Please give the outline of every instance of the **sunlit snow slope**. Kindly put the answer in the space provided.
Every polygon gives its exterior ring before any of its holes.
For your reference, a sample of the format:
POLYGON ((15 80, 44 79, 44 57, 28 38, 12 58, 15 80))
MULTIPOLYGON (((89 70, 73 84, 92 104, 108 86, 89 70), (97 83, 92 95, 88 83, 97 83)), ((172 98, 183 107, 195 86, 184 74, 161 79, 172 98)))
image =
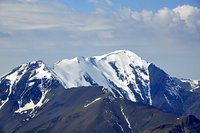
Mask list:
POLYGON ((63 82, 66 88, 70 88, 80 86, 99 85, 109 89, 114 95, 124 97, 133 101, 145 101, 152 105, 150 93, 149 80, 149 74, 148 69, 149 63, 148 63, 135 54, 129 51, 121 50, 122 51, 117 51, 107 54, 100 56, 95 56, 87 58, 81 57, 75 58, 70 60, 66 59, 61 61, 54 65, 54 71, 63 82))
MULTIPOLYGON (((72 59, 66 59, 54 64, 51 68, 41 61, 37 61, 24 64, 14 69, 0 79, 0 110, 5 106, 12 105, 12 110, 16 113, 26 113, 28 110, 31 115, 38 111, 36 110, 52 99, 47 99, 48 92, 62 85, 66 89, 83 86, 91 86, 95 85, 102 86, 111 92, 115 97, 119 97, 130 100, 134 102, 142 103, 155 106, 164 111, 177 114, 183 114, 188 107, 185 104, 191 94, 189 93, 199 93, 199 81, 182 80, 177 78, 172 77, 152 63, 148 63, 132 52, 127 50, 121 50, 100 56, 94 56, 86 58, 84 57, 79 57, 72 59)), ((189 100, 189 105, 192 105, 193 101, 189 100)))

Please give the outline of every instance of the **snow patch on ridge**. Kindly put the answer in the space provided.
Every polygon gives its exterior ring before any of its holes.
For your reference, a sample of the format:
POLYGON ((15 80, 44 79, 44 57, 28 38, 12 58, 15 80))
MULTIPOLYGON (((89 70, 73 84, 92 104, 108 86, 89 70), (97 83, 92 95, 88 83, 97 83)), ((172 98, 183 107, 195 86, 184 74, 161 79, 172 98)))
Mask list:
MULTIPOLYGON (((16 113, 20 113, 21 114, 25 113, 29 110, 32 110, 30 114, 32 114, 33 113, 35 109, 40 107, 44 104, 48 102, 48 100, 46 100, 44 101, 45 98, 48 91, 44 91, 42 95, 42 96, 37 104, 34 104, 34 103, 31 99, 30 102, 24 105, 24 107, 19 107, 19 109, 14 112, 16 113)), ((21 105, 21 102, 23 101, 18 101, 18 104, 21 105)))
POLYGON ((46 66, 44 66, 46 65, 42 63, 41 65, 40 63, 40 67, 36 69, 35 70, 36 74, 32 77, 28 80, 38 79, 41 79, 45 77, 45 78, 50 79, 52 75, 50 72, 44 70, 46 66))
POLYGON ((123 115, 128 125, 129 129, 133 129, 131 127, 131 125, 129 121, 128 118, 125 114, 123 110, 123 109, 122 105, 120 108, 121 108, 122 115, 123 115))
POLYGON ((85 108, 89 106, 97 101, 98 101, 102 98, 100 97, 98 98, 97 98, 91 102, 86 105, 84 105, 84 109, 85 108))
POLYGON ((185 79, 181 79, 182 82, 185 83, 189 83, 191 87, 190 91, 193 92, 198 89, 200 89, 200 81, 196 80, 185 79))

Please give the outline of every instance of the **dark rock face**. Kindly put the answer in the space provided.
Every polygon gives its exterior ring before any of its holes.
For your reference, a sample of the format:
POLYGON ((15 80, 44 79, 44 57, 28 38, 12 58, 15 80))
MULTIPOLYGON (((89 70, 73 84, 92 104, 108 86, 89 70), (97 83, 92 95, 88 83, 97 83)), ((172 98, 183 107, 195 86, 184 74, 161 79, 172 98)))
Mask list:
POLYGON ((183 132, 190 133, 199 133, 200 129, 199 124, 198 124, 200 121, 200 120, 195 117, 191 115, 190 115, 186 117, 179 118, 179 123, 177 124, 167 124, 161 125, 155 128, 151 129, 151 131, 149 132, 156 133, 162 132, 177 133, 183 132))
POLYGON ((190 115, 190 114, 194 115, 198 118, 200 118, 200 104, 199 99, 200 101, 200 97, 199 93, 190 92, 189 90, 185 88, 187 86, 182 86, 182 82, 181 81, 171 77, 162 70, 154 65, 152 64, 149 65, 150 83, 151 93, 153 106, 154 106, 166 112, 179 115, 190 115))
POLYGON ((10 91, 6 91, 9 87, 10 86, 9 81, 10 80, 4 79, 1 80, 0 89, 0 99, 2 100, 6 100, 8 96, 9 92, 10 91))
MULTIPOLYGON (((134 132, 138 133, 142 132, 146 133, 153 132, 198 132, 200 129, 200 97, 198 89, 191 92, 192 87, 190 83, 184 83, 180 80, 172 77, 159 68, 152 64, 143 66, 136 66, 133 62, 126 64, 128 69, 125 69, 114 61, 110 60, 108 63, 109 70, 113 72, 111 77, 107 78, 104 74, 106 88, 99 86, 101 82, 94 81, 95 74, 89 75, 89 72, 84 71, 80 68, 82 75, 79 76, 81 85, 83 79, 84 82, 88 82, 91 86, 85 87, 77 87, 69 89, 62 87, 65 83, 61 81, 62 79, 53 70, 48 67, 41 61, 32 62, 20 66, 14 69, 9 73, 0 79, 0 132, 62 132, 115 132, 119 133, 122 132, 134 132), (116 76, 115 81, 112 80, 112 76, 116 76), (122 86, 118 85, 122 82, 122 86), (130 101, 131 98, 135 100, 130 101), (131 102, 136 101, 137 103, 131 102), (129 97, 134 95, 134 97, 129 97)), ((95 66, 98 66, 94 58, 90 58, 91 63, 95 66)), ((85 59, 81 56, 78 60, 78 64, 81 64, 85 59)), ((76 80, 73 81, 76 85, 76 80)))
POLYGON ((162 70, 152 64, 151 63, 149 67, 150 79, 150 84, 152 100, 153 102, 153 106, 161 108, 164 111, 177 114, 183 114, 184 110, 183 108, 184 105, 182 97, 180 95, 180 91, 181 89, 172 78, 162 70))
POLYGON ((38 132, 42 133, 49 132, 58 132, 62 133, 66 132, 70 133, 79 132, 87 133, 86 132, 99 132, 111 133, 109 132, 118 133, 125 132, 129 133, 134 132, 134 133, 145 132, 147 133, 152 132, 177 131, 193 132, 197 132, 200 127, 200 121, 196 117, 192 116, 184 117, 180 117, 163 112, 157 109, 150 106, 145 105, 132 102, 124 99, 118 98, 113 97, 113 95, 99 86, 83 87, 75 88, 66 90, 61 85, 59 88, 53 89, 48 93, 47 97, 50 101, 40 108, 33 118, 30 118, 28 114, 16 114, 8 115, 8 111, 4 112, 0 111, 0 114, 4 113, 4 115, 0 115, 0 119, 6 121, 0 122, 1 128, 1 132, 38 132))

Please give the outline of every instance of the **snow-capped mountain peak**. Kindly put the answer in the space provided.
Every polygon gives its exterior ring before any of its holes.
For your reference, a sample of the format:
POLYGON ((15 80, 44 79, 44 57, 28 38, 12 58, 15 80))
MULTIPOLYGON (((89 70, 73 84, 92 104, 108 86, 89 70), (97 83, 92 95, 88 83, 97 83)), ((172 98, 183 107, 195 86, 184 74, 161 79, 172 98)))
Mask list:
POLYGON ((99 85, 109 89, 112 93, 131 100, 132 101, 137 101, 138 99, 143 100, 148 100, 151 105, 150 91, 149 86, 148 63, 135 54, 127 50, 116 51, 111 53, 100 56, 95 56, 84 58, 85 57, 80 57, 69 60, 65 59, 54 65, 53 69, 58 76, 63 81, 65 88, 70 88, 74 87, 81 86, 99 85), (139 79, 142 87, 143 85, 143 90, 139 89, 138 82, 139 79))
POLYGON ((28 71, 33 73, 30 74, 29 81, 36 79, 48 78, 48 80, 51 76, 51 73, 47 70, 46 66, 43 61, 39 60, 40 61, 35 61, 25 64, 23 64, 16 68, 6 75, 2 77, 2 79, 6 79, 10 81, 10 87, 11 85, 11 88, 14 83, 17 84, 24 74, 28 72, 28 71))
POLYGON ((25 111, 30 110, 34 111, 33 110, 38 107, 42 106, 46 94, 51 86, 57 82, 58 82, 51 71, 46 65, 43 61, 39 60, 40 61, 35 61, 25 64, 23 64, 18 67, 14 69, 9 73, 1 78, 0 83, 0 91, 2 92, 0 96, 0 108, 2 108, 11 98, 12 100, 13 108, 15 112, 22 113, 25 111))
MULTIPOLYGON (((184 110, 184 101, 181 95, 186 89, 185 89, 188 85, 183 85, 184 81, 170 77, 168 74, 153 64, 142 59, 133 52, 126 50, 120 50, 99 56, 86 57, 78 57, 71 59, 65 59, 55 63, 50 69, 44 62, 40 61, 31 62, 20 66, 1 78, 0 83, 0 109, 8 103, 8 102, 13 105, 13 110, 17 113, 22 113, 30 110, 33 112, 43 105, 49 100, 45 98, 47 94, 53 88, 57 88, 58 86, 62 86, 66 89, 83 86, 96 86, 94 85, 102 86, 112 93, 115 97, 119 97, 130 100, 134 102, 144 103, 158 107, 168 112, 174 112, 180 115, 184 110)), ((199 89, 195 89, 196 93, 199 89)), ((195 86, 192 83, 191 87, 195 86)))
POLYGON ((141 57, 140 57, 134 53, 128 50, 118 50, 107 54, 106 54, 99 56, 95 56, 91 57, 94 58, 98 61, 102 60, 113 61, 125 61, 126 64, 127 62, 128 61, 132 61, 128 63, 132 63, 131 62, 135 65, 141 66, 149 64, 147 62, 141 59, 141 57))

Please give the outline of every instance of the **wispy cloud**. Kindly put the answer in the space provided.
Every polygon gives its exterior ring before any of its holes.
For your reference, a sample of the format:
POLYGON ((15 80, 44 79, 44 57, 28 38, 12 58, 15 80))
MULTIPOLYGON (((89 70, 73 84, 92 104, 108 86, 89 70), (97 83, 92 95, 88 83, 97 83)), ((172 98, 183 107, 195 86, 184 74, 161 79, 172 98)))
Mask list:
POLYGON ((88 14, 80 13, 67 8, 67 7, 59 5, 59 3, 54 3, 46 4, 38 2, 5 2, 0 3, 0 30, 31 30, 40 29, 38 30, 47 29, 80 32, 86 32, 90 31, 95 32, 102 35, 106 37, 105 32, 111 39, 113 32, 115 35, 115 31, 129 32, 131 34, 143 34, 149 32, 160 35, 161 34, 169 35, 177 32, 180 33, 180 36, 184 35, 193 34, 197 37, 200 35, 199 30, 200 32, 200 11, 198 8, 186 5, 178 7, 174 9, 163 8, 155 12, 144 10, 139 12, 133 10, 129 8, 121 8, 117 10, 113 11, 97 8, 96 12, 88 14))
POLYGON ((12 38, 0 40, 0 46, 10 45, 14 47, 25 47, 29 48, 38 46, 34 44, 38 44, 41 47, 46 47, 48 44, 51 48, 56 45, 66 44, 79 46, 87 44, 87 46, 98 46, 102 47, 106 46, 111 47, 115 46, 118 47, 131 47, 135 45, 142 47, 153 45, 151 46, 178 45, 180 44, 185 45, 199 45, 200 39, 200 10, 199 8, 187 5, 179 6, 173 9, 171 9, 164 7, 155 12, 149 10, 135 11, 128 7, 121 8, 113 10, 97 7, 95 11, 88 13, 83 13, 75 11, 60 3, 56 2, 45 3, 40 1, 31 1, 16 2, 10 1, 3 1, 0 5, 0 32, 9 34, 12 38))
POLYGON ((14 3, 8 2, 2 2, 0 5, 1 9, 0 10, 0 18, 1 16, 0 27, 1 29, 14 30, 24 30, 45 29, 56 29, 60 30, 61 29, 69 31, 79 31, 102 30, 111 28, 111 26, 107 25, 106 26, 105 19, 103 19, 95 18, 91 16, 87 16, 82 14, 78 14, 76 13, 64 6, 59 5, 59 3, 43 4, 45 3, 35 2, 18 2, 14 3))
MULTIPOLYGON (((199 52, 200 46, 199 44, 200 40, 200 9, 189 5, 182 5, 172 9, 164 7, 156 11, 146 10, 136 11, 128 7, 121 7, 117 9, 112 9, 104 8, 104 6, 95 6, 96 10, 92 12, 80 12, 68 7, 68 6, 55 1, 49 2, 45 2, 37 0, 4 0, 0 2, 0 47, 1 51, 7 49, 26 50, 34 55, 37 50, 37 56, 41 56, 45 53, 47 57, 53 55, 53 59, 61 57, 61 53, 66 53, 66 49, 71 56, 80 55, 86 55, 84 54, 93 55, 98 54, 98 52, 103 53, 117 49, 129 49, 137 52, 142 55, 144 54, 153 56, 154 53, 155 57, 155 61, 157 61, 157 55, 166 53, 167 49, 172 54, 178 54, 182 55, 186 54, 191 55, 196 58, 200 58, 199 52), (59 54, 58 54, 54 51, 59 51, 59 54), (49 53, 55 53, 54 55, 49 53)), ((112 4, 112 0, 88 0, 91 2, 98 4, 112 4)), ((7 58, 0 54, 1 58, 7 58)))

